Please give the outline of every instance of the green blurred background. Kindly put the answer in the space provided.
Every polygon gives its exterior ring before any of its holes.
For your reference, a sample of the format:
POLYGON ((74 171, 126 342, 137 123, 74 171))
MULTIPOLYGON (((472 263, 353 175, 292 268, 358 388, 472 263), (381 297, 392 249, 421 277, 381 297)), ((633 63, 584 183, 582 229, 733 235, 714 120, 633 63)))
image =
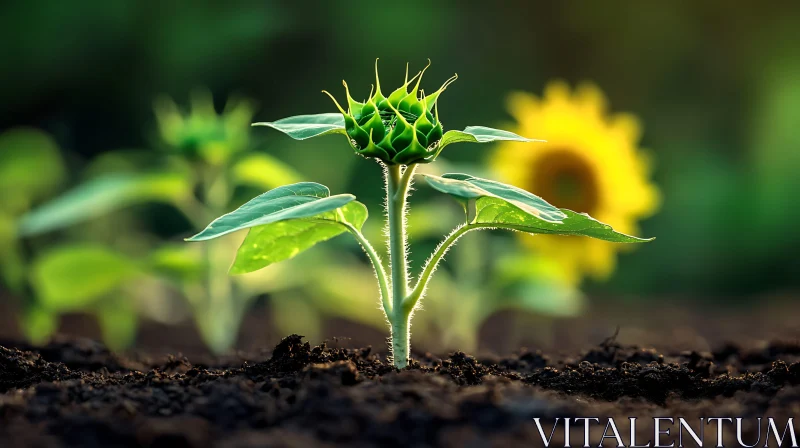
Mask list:
MULTIPOLYGON (((344 77, 357 95, 365 96, 372 81, 374 59, 380 57, 382 78, 389 87, 401 82, 406 62, 420 69, 428 57, 434 62, 425 76, 434 83, 457 72, 460 80, 449 88, 440 111, 450 129, 476 124, 499 125, 510 120, 504 106, 507 93, 519 90, 539 95, 549 80, 592 81, 605 92, 612 110, 635 113, 645 126, 641 146, 653 152, 654 178, 664 199, 660 212, 641 224, 642 234, 657 236, 657 241, 620 256, 616 272, 609 281, 583 283, 591 308, 634 303, 646 310, 696 303, 753 307, 774 296, 791 299, 800 286, 800 211, 796 198, 800 185, 800 53, 797 46, 800 3, 734 4, 727 2, 498 2, 312 2, 231 0, 227 2, 86 1, 75 3, 52 1, 8 2, 0 8, 0 130, 31 126, 50 134, 61 149, 69 169, 67 185, 79 184, 83 168, 110 150, 158 147, 159 138, 152 101, 164 93, 184 105, 195 88, 208 88, 220 111, 230 95, 252 98, 257 105, 255 121, 267 121, 292 115, 333 111, 329 99, 320 93, 324 88, 338 94, 344 77)), ((381 201, 380 174, 373 164, 354 157, 342 141, 332 137, 300 145, 277 133, 260 130, 251 134, 251 148, 271 154, 336 192, 353 192, 372 209, 374 220, 381 201)), ((134 209, 150 232, 174 243, 191 233, 191 225, 180 214, 159 205, 134 209)), ((446 154, 450 162, 482 164, 489 149, 479 145, 465 145, 446 154)), ((2 293, 8 316, 13 312, 14 294, 2 293)), ((352 329, 340 321, 340 327, 321 335, 346 335, 352 329)), ((269 294, 259 299, 253 313, 270 300, 269 294)), ((419 198, 435 196, 420 186, 419 198)), ((0 195, 15 195, 13 186, 0 195)))

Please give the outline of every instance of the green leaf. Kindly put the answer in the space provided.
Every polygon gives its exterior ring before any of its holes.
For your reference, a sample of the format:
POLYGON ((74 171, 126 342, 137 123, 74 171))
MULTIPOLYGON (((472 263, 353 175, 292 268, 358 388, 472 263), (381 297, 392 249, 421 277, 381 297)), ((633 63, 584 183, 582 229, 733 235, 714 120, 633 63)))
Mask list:
POLYGON ((476 218, 474 223, 495 225, 500 228, 522 231, 528 233, 585 236, 617 243, 634 243, 651 241, 655 238, 644 239, 616 232, 610 225, 601 222, 584 213, 579 213, 565 209, 560 209, 566 217, 559 223, 547 222, 532 215, 510 203, 500 199, 489 197, 484 197, 476 200, 476 218))
POLYGON ((202 251, 199 251, 200 247, 183 244, 168 244, 160 247, 151 252, 147 260, 148 269, 159 275, 172 279, 183 281, 194 281, 201 280, 207 268, 207 263, 202 255, 202 251))
POLYGON ((208 348, 215 354, 221 354, 231 349, 238 339, 240 326, 243 319, 243 314, 249 302, 248 298, 241 298, 237 300, 230 300, 226 301, 214 300, 210 303, 199 306, 193 310, 194 316, 201 338, 208 348))
POLYGON ((527 250, 519 253, 505 254, 497 261, 493 277, 504 290, 502 295, 503 299, 494 304, 497 310, 502 309, 520 309, 552 316, 566 317, 576 315, 584 309, 585 298, 575 284, 567 278, 561 265, 550 257, 542 257, 532 256, 527 250))
POLYGON ((101 330, 103 342, 113 351, 119 351, 131 346, 134 341, 137 334, 139 320, 134 305, 132 297, 121 296, 110 300, 102 301, 95 311, 97 320, 101 330))
POLYGON ((103 297, 113 292, 122 284, 138 276, 140 271, 134 262, 117 253, 101 246, 82 244, 73 244, 50 251, 39 257, 33 264, 31 272, 31 280, 39 301, 46 308, 56 311, 67 311, 83 309, 103 297))
POLYGON ((17 128, 0 134, 0 191, 5 192, 0 198, 0 209, 13 214, 22 213, 30 206, 32 201, 42 198, 51 192, 58 186, 65 176, 65 172, 62 159, 56 142, 48 135, 35 129, 17 128))
POLYGON ((137 174, 115 174, 93 179, 82 184, 58 198, 26 214, 20 222, 20 234, 27 236, 43 233, 72 225, 133 204, 153 201, 173 203, 192 195, 190 183, 183 173, 172 172, 137 174))
POLYGON ((296 140, 302 140, 323 135, 338 133, 346 135, 344 118, 342 114, 338 113, 324 113, 326 114, 306 115, 302 115, 281 119, 274 122, 263 122, 253 123, 253 126, 265 126, 270 127, 282 132, 296 140))
POLYGON ((572 317, 580 315, 585 309, 586 301, 582 293, 577 289, 565 284, 540 280, 536 281, 529 280, 515 286, 514 300, 508 304, 508 308, 517 308, 527 311, 554 317, 572 317))
POLYGON ((529 139, 508 131, 481 126, 468 126, 463 131, 451 130, 444 134, 440 143, 440 150, 449 144, 461 142, 484 143, 498 141, 542 142, 544 140, 529 139))
POLYGON ((320 184, 311 182, 302 182, 277 188, 260 195, 233 211, 216 219, 201 232, 187 239, 187 241, 202 241, 219 237, 240 230, 286 220, 308 218, 325 212, 334 210, 355 200, 355 195, 345 194, 331 196, 328 188, 320 184))
POLYGON ((256 271, 274 263, 291 258, 317 244, 339 235, 347 230, 343 222, 360 229, 366 220, 368 215, 367 207, 358 202, 351 202, 338 209, 322 213, 309 218, 286 220, 252 228, 238 250, 236 258, 230 271, 231 274, 242 274, 256 271))
POLYGON ((46 309, 39 305, 31 305, 22 313, 21 318, 22 331, 28 341, 35 345, 44 345, 57 330, 59 323, 59 315, 51 310, 46 309))
POLYGON ((381 328, 385 323, 385 318, 376 303, 376 294, 377 290, 374 273, 367 269, 356 259, 349 259, 340 255, 322 266, 311 274, 312 281, 310 298, 314 309, 326 316, 340 317, 350 321, 381 328))
POLYGON ((26 280, 26 269, 22 251, 21 242, 17 237, 17 232, 16 223, 13 217, 0 212, 0 279, 2 279, 6 287, 17 293, 21 293, 24 289, 26 280))
POLYGON ((82 170, 81 174, 84 179, 97 178, 113 173, 130 173, 148 171, 156 168, 155 164, 164 162, 164 157, 154 157, 153 151, 148 149, 124 148, 120 149, 108 150, 94 157, 82 170))
POLYGON ((457 173, 451 173, 440 176, 424 174, 427 181, 434 189, 455 197, 461 201, 482 198, 496 198, 503 202, 509 203, 525 213, 541 220, 553 223, 559 223, 567 216, 562 211, 539 197, 519 188, 498 182, 457 173))
POLYGON ((263 189, 272 189, 284 185, 302 181, 302 176, 288 165, 277 159, 267 154, 261 153, 252 153, 236 162, 232 169, 232 177, 237 183, 256 187, 263 189))

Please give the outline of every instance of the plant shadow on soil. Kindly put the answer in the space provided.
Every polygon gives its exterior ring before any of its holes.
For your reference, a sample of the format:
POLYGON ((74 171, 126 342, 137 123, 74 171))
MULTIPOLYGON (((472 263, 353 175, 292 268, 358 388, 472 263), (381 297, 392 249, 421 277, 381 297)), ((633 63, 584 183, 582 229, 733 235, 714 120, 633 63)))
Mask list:
POLYGON ((800 400, 800 343, 774 342, 760 350, 746 350, 729 343, 712 352, 659 353, 655 350, 618 344, 613 338, 575 356, 556 357, 526 349, 511 356, 477 359, 457 351, 443 358, 416 352, 411 367, 397 372, 384 356, 366 348, 337 348, 322 344, 314 347, 293 334, 283 339, 269 355, 253 355, 194 365, 183 357, 148 358, 143 356, 121 357, 110 352, 101 344, 85 339, 62 339, 41 347, 5 343, 0 348, 0 446, 191 446, 492 446, 541 445, 541 439, 532 419, 537 416, 552 425, 557 417, 683 417, 689 419, 722 415, 736 417, 791 416, 800 400))

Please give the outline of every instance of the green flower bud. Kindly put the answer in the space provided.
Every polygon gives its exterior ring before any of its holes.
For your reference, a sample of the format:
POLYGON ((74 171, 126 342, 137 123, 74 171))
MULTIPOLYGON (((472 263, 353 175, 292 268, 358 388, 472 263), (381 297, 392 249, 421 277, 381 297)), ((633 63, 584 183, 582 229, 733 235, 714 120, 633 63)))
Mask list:
POLYGON ((426 96, 419 87, 423 74, 430 64, 409 80, 407 70, 404 84, 386 97, 382 94, 376 60, 375 69, 376 83, 368 99, 364 102, 355 101, 350 94, 348 85, 343 81, 346 92, 348 108, 346 112, 331 94, 326 91, 344 117, 346 133, 350 143, 356 153, 365 157, 377 158, 388 164, 399 164, 428 163, 434 160, 441 150, 439 144, 443 134, 443 128, 438 116, 437 98, 457 78, 457 74, 450 78, 435 92, 426 96), (408 87, 416 80, 412 89, 408 87))

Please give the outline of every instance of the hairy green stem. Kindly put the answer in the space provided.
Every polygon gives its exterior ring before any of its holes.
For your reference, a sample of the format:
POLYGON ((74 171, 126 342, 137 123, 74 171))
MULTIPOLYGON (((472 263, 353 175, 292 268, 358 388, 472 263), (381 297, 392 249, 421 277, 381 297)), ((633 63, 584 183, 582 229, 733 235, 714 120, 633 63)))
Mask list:
POLYGON ((402 306, 408 292, 407 243, 405 215, 406 211, 406 202, 411 179, 417 166, 413 165, 406 167, 404 171, 400 165, 388 165, 386 169, 387 213, 392 285, 392 313, 387 315, 391 324, 392 342, 392 350, 394 365, 398 368, 403 368, 407 366, 409 353, 409 338, 410 314, 402 306))
POLYGON ((461 236, 472 230, 491 229, 500 229, 516 231, 525 231, 517 226, 491 223, 469 223, 461 226, 453 230, 440 244, 426 263, 418 280, 412 291, 403 302, 402 307, 410 311, 414 308, 423 295, 430 279, 438 264, 442 258, 461 236))
POLYGON ((373 247, 360 231, 356 228, 343 220, 342 223, 355 238, 369 258, 374 268, 375 274, 378 279, 381 297, 381 301, 384 312, 387 317, 392 315, 392 311, 393 307, 391 301, 388 279, 385 269, 379 256, 373 247))
POLYGON ((516 226, 490 223, 473 223, 463 225, 453 230, 439 245, 426 263, 415 286, 403 302, 402 306, 407 312, 411 312, 422 297, 423 297, 429 281, 438 264, 446 253, 456 242, 459 238, 468 232, 473 230, 488 229, 500 229, 516 231, 519 230, 516 226))
POLYGON ((412 291, 403 302, 402 307, 409 312, 413 309, 424 294, 430 279, 438 264, 446 253, 455 243, 459 238, 469 231, 480 227, 480 225, 471 224, 467 224, 454 229, 437 247, 435 251, 427 261, 412 291))

